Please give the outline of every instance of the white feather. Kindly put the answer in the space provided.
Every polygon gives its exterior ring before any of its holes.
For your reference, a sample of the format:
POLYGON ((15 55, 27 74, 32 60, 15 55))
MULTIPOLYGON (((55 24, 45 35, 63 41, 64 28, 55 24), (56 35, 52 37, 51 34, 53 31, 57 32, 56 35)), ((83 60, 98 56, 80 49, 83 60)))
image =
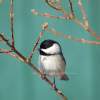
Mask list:
POLYGON ((59 53, 60 52, 60 48, 58 44, 54 43, 52 46, 46 49, 40 49, 43 51, 48 54, 48 53, 51 54, 59 53))
POLYGON ((61 55, 58 55, 46 56, 41 55, 40 58, 40 62, 45 71, 48 75, 54 76, 61 75, 59 74, 64 73, 65 69, 65 63, 62 58, 61 55))

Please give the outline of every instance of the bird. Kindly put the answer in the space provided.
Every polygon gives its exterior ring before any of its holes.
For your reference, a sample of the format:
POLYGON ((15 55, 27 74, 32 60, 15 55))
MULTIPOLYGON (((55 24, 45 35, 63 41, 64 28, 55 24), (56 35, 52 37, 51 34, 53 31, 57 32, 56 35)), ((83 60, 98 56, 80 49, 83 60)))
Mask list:
POLYGON ((57 41, 49 39, 47 39, 42 42, 41 43, 39 49, 39 59, 40 71, 44 74, 42 75, 46 75, 54 78, 53 85, 53 87, 56 86, 55 83, 55 77, 57 77, 61 80, 69 80, 69 78, 65 72, 66 65, 66 61, 63 55, 63 53, 60 45, 57 41))

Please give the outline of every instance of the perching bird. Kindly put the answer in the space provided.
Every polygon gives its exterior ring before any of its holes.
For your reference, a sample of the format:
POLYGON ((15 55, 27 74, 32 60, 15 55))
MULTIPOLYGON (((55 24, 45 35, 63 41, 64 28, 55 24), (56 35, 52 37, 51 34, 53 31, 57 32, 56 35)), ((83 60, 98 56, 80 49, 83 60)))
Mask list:
POLYGON ((40 65, 41 69, 40 67, 42 73, 49 76, 53 76, 54 78, 54 85, 55 83, 55 77, 58 77, 62 80, 67 80, 69 79, 67 75, 65 73, 66 62, 62 52, 61 47, 59 43, 53 40, 44 40, 40 45, 39 51, 40 55, 39 61, 40 65))

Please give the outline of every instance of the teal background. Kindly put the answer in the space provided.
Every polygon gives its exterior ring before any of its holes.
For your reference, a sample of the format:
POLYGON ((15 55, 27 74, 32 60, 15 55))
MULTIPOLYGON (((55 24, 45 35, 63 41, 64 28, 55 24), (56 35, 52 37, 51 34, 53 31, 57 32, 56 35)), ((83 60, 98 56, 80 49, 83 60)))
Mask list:
MULTIPOLYGON (((61 89, 68 98, 68 100, 100 100, 100 50, 100 46, 84 44, 76 42, 70 40, 66 40, 61 37, 57 37, 49 33, 45 32, 45 33, 41 40, 42 41, 45 39, 53 39, 59 42, 62 46, 63 51, 66 61, 67 59, 68 64, 67 68, 66 73, 68 73, 70 80, 65 82, 57 80, 56 82, 58 87, 61 89)), ((35 42, 38 35, 41 30, 41 24, 45 22, 48 22, 50 27, 53 27, 58 31, 72 35, 80 38, 83 37, 86 39, 94 39, 89 34, 89 33, 84 31, 81 27, 70 21, 65 22, 67 21, 62 20, 45 18, 40 16, 36 16, 32 15, 31 10, 32 9, 36 9, 40 12, 50 12, 55 15, 59 14, 54 10, 46 5, 43 1, 44 0, 14 0, 14 12, 15 14, 14 21, 15 41, 16 47, 23 55, 28 56, 28 55, 31 51, 33 46, 34 41, 35 42)), ((60 100, 60 99, 51 88, 48 84, 41 80, 36 74, 30 67, 15 59, 9 56, 0 54, 0 100, 41 100, 39 99, 48 100, 60 100)), ((92 28, 96 31, 99 36, 100 34, 100 0, 89 0, 90 2, 88 3, 84 0, 84 4, 90 24, 92 28)), ((6 36, 11 37, 10 27, 9 22, 9 0, 4 0, 3 4, 0 5, 0 32, 4 32, 6 36)), ((38 65, 38 55, 37 50, 34 54, 32 61, 37 67, 38 65)), ((77 16, 81 18, 80 12, 76 11, 78 10, 76 0, 74 1, 75 5, 75 10, 77 14, 77 16)), ((67 5, 67 0, 63 3, 64 7, 66 2, 67 5)), ((0 42, 0 47, 5 47, 1 44, 0 42)))

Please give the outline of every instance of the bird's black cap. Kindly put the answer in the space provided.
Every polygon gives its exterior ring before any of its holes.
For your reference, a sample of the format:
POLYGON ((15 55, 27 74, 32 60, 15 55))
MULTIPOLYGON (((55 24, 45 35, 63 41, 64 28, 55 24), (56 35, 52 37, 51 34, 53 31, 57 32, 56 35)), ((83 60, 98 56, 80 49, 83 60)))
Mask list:
POLYGON ((41 49, 46 49, 50 47, 55 43, 57 43, 60 47, 59 43, 53 40, 48 40, 50 39, 46 40, 45 40, 41 43, 40 48, 41 49))

